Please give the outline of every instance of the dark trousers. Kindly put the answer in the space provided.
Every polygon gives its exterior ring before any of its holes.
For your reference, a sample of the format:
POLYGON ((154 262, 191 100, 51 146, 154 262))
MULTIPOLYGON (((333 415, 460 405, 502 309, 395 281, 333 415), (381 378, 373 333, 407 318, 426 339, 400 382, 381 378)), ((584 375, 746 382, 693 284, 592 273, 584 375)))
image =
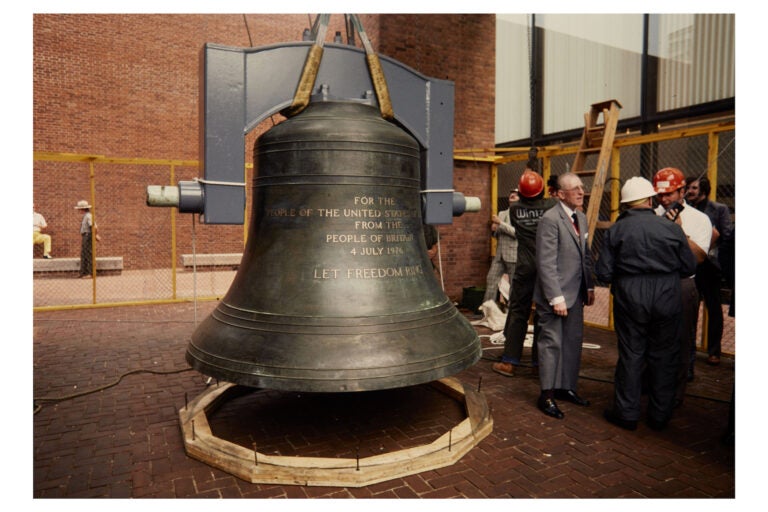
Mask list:
POLYGON ((655 279, 638 276, 625 279, 613 285, 612 290, 614 297, 614 321, 618 342, 618 360, 615 373, 614 410, 620 418, 637 421, 641 413, 641 401, 644 373, 648 387, 648 397, 647 416, 661 422, 669 420, 673 412, 678 371, 680 367, 681 324, 680 319, 681 298, 680 277, 671 275, 664 278, 655 279))
POLYGON ((697 266, 695 280, 697 288, 706 308, 708 314, 707 331, 707 349, 709 355, 720 356, 721 350, 721 342, 723 330, 723 315, 720 294, 720 289, 722 274, 718 266, 709 260, 706 260, 697 266))
POLYGON ((696 352, 696 338, 698 318, 699 300, 699 294, 694 279, 690 278, 681 278, 682 304, 680 350, 680 365, 677 376, 677 384, 676 399, 682 402, 686 390, 688 375, 693 375, 696 352))
MULTIPOLYGON (((532 271, 521 268, 519 261, 518 266, 512 280, 509 305, 504 330, 505 341, 502 361, 519 365, 522 354, 525 339, 528 329, 528 321, 530 317, 533 300, 533 295, 536 278, 535 266, 532 271)), ((532 351, 534 364, 537 360, 536 336, 534 336, 534 346, 532 351)))
POLYGON ((718 251, 718 259, 726 286, 731 290, 728 316, 735 317, 735 241, 732 237, 731 239, 722 241, 718 251))
POLYGON ((80 276, 92 275, 93 271, 92 237, 92 233, 81 234, 82 241, 81 244, 80 269, 80 276))

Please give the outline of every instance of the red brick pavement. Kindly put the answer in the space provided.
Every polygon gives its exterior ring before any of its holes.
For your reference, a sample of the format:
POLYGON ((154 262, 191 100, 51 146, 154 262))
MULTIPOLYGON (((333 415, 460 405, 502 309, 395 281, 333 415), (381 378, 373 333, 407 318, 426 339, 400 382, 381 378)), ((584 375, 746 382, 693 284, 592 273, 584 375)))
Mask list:
MULTIPOLYGON (((614 333, 588 328, 584 341, 600 347, 584 350, 579 392, 593 402, 587 409, 561 403, 567 418, 561 421, 545 417, 534 406, 539 384, 528 370, 511 379, 490 372, 491 361, 501 350, 485 341, 484 360, 455 376, 466 384, 479 385, 492 409, 494 431, 454 465, 360 488, 286 486, 248 483, 185 455, 177 410, 206 387, 202 377, 188 368, 183 355, 193 327, 193 304, 178 304, 45 312, 34 313, 34 380, 33 498, 641 498, 735 498, 735 446, 720 441, 728 423, 729 403, 734 384, 734 360, 726 357, 719 367, 709 367, 700 359, 684 405, 678 411, 666 431, 654 432, 642 423, 634 433, 621 430, 603 421, 602 412, 609 405, 616 354, 614 333), (40 400, 46 397, 65 397, 93 390, 99 391, 58 401, 40 400), (120 376, 137 369, 155 372, 128 374, 115 384, 120 376)), ((370 395, 314 396, 268 392, 253 393, 224 406, 211 422, 217 434, 247 444, 257 440, 260 452, 348 457, 356 449, 365 454, 398 448, 435 434, 452 413, 442 401, 430 399, 425 388, 376 392, 370 395)), ((198 314, 202 319, 216 303, 199 303, 198 314)))

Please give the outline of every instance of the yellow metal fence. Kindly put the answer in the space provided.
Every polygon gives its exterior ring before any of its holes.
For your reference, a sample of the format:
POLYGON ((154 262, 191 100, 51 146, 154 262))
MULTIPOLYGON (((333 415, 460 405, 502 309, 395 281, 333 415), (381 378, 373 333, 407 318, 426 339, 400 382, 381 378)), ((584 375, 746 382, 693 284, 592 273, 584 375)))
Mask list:
MULTIPOLYGON (((178 215, 176 208, 153 208, 146 206, 146 187, 194 179, 198 174, 198 161, 114 158, 93 155, 34 152, 33 194, 35 209, 45 217, 53 241, 52 260, 42 260, 42 246, 34 246, 33 306, 36 310, 88 307, 219 298, 228 290, 245 243, 248 218, 243 226, 211 226, 198 223, 194 215, 178 215), (82 212, 73 208, 80 199, 90 202, 101 241, 93 244, 97 269, 91 277, 80 278, 78 271, 81 241, 79 232, 82 212)), ((613 221, 619 215, 619 195, 621 184, 632 176, 651 177, 658 168, 672 166, 680 168, 686 175, 707 176, 712 184, 712 198, 729 206, 735 218, 735 123, 721 123, 647 135, 617 135, 612 153, 610 177, 602 197, 599 220, 613 221)), ((492 176, 491 205, 494 213, 507 207, 507 192, 516 185, 529 157, 529 148, 456 149, 455 160, 487 167, 492 176)), ((540 147, 537 156, 539 168, 545 178, 568 171, 577 148, 573 146, 540 147)), ((586 319, 591 324, 612 329, 610 299, 607 286, 598 287, 596 304, 586 310, 586 319)), ((725 353, 735 353, 735 321, 726 314, 722 348, 725 353)), ((599 251, 602 232, 598 229, 592 242, 595 253, 599 251)), ((252 167, 249 163, 244 170, 244 181, 249 182, 252 167)), ((246 188, 246 212, 250 207, 250 189, 246 188)), ((591 188, 590 178, 585 178, 585 186, 591 188)), ((703 309, 700 320, 707 321, 703 309)), ((587 160, 585 168, 595 163, 587 160)))
MULTIPOLYGON (((208 226, 200 224, 195 215, 178 215, 176 208, 154 208, 146 206, 146 186, 175 184, 180 180, 191 180, 198 175, 198 161, 115 158, 92 155, 34 152, 33 198, 35 210, 44 216, 48 227, 44 231, 52 237, 52 259, 42 259, 42 245, 33 245, 33 305, 36 310, 102 306, 121 304, 184 301, 220 297, 229 289, 246 237, 243 226, 208 226), (82 240, 80 229, 83 211, 74 208, 81 199, 89 203, 100 241, 93 241, 95 265, 91 275, 81 276, 79 271, 82 240)), ((243 172, 249 173, 250 165, 243 172)))

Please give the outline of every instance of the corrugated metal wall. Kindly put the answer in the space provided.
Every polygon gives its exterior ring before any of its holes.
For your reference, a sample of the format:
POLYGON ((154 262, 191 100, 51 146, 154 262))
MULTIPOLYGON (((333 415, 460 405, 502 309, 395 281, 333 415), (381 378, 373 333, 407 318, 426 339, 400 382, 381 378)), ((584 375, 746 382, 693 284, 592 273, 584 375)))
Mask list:
POLYGON ((592 103, 616 98, 622 105, 621 118, 632 117, 640 114, 641 59, 642 53, 642 15, 595 15, 577 14, 573 15, 552 15, 536 16, 537 22, 545 31, 543 37, 543 98, 544 104, 542 126, 544 134, 584 127, 583 115, 592 103))
MULTIPOLYGON (((545 135, 583 127, 583 115, 592 103, 615 98, 622 103, 621 119, 632 118, 641 115, 642 70, 644 14, 537 14, 535 17, 543 59, 542 79, 543 83, 541 127, 545 135)), ((649 54, 658 57, 658 112, 735 97, 735 14, 655 14, 649 16, 649 54)), ((531 15, 497 15, 496 144, 530 138, 529 50, 528 35, 531 15)))
POLYGON ((652 23, 658 23, 658 30, 651 31, 657 38, 653 47, 657 48, 657 56, 659 60, 659 101, 658 110, 663 111, 684 107, 735 96, 735 16, 731 14, 682 14, 676 15, 652 16, 652 23))

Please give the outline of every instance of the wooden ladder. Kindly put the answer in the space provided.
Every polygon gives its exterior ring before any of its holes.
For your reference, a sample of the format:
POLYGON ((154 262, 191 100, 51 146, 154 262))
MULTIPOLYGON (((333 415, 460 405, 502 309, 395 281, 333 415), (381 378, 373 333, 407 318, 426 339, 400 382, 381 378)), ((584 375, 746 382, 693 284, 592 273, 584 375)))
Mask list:
POLYGON ((585 113, 585 126, 578 151, 577 151, 571 171, 582 178, 592 176, 593 180, 591 191, 588 195, 588 205, 586 214, 588 222, 589 240, 593 240, 594 233, 597 223, 600 205, 608 172, 608 166, 611 156, 621 104, 617 100, 613 99, 592 104, 589 112, 585 113), (598 152, 597 169, 585 170, 584 166, 588 156, 598 152))

